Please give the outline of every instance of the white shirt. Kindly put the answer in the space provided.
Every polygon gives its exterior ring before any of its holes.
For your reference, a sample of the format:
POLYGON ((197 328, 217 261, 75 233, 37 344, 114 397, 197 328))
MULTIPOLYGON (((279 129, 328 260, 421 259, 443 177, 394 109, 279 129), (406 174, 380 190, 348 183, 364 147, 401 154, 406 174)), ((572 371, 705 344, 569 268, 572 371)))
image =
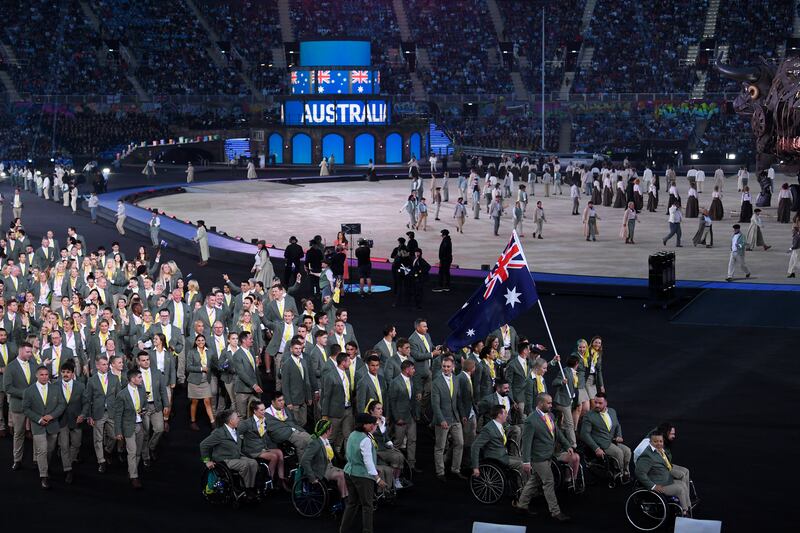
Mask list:
POLYGON ((400 374, 404 382, 406 389, 407 390, 409 399, 413 398, 412 397, 411 389, 411 382, 410 378, 409 378, 403 374, 400 374))
POLYGON ((731 251, 733 252, 737 252, 737 248, 738 240, 741 238, 742 234, 740 233, 736 233, 732 235, 731 247, 731 251))
POLYGON ((510 402, 508 397, 506 395, 505 397, 500 395, 501 394, 496 393, 496 395, 498 399, 499 404, 505 406, 506 410, 510 410, 510 402))
POLYGON ((48 385, 47 384, 43 385, 37 381, 36 384, 38 390, 42 399, 43 403, 45 403, 46 399, 46 395, 49 390, 47 390, 48 385))
POLYGON ((374 476, 378 476, 377 470, 373 461, 372 454, 373 444, 371 439, 367 437, 362 440, 359 446, 365 466, 369 475, 374 476))
POLYGON ((669 208, 669 223, 680 223, 682 219, 682 215, 675 204, 669 208))
MULTIPOLYGON (((134 407, 138 401, 140 403, 141 398, 140 398, 138 389, 128 384, 127 388, 132 400, 134 407)), ((142 422, 141 416, 138 411, 136 414, 136 422, 137 424, 142 422)), ((140 404, 140 410, 142 407, 140 404)))
POLYGON ((649 437, 646 437, 638 444, 633 453, 634 463, 635 463, 641 455, 650 444, 649 437))
MULTIPOLYGON (((349 389, 351 387, 348 387, 349 379, 346 374, 344 370, 343 370, 337 366, 337 371, 339 375, 342 382, 343 386, 345 389, 349 389)), ((350 402, 346 401, 345 402, 345 407, 346 407, 350 406, 350 402)), ((350 395, 346 394, 346 397, 350 395)))
POLYGON ((235 442, 238 442, 238 439, 236 431, 232 428, 226 424, 224 426, 235 442))

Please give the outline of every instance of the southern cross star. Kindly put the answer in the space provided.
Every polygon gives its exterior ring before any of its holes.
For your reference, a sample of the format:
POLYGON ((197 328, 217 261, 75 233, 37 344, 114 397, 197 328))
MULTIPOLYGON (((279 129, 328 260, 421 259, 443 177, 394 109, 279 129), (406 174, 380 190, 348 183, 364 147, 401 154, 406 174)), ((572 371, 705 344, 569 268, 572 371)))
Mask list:
POLYGON ((506 304, 511 306, 513 310, 515 303, 521 303, 520 297, 523 293, 516 293, 516 287, 511 287, 513 288, 507 290, 506 295, 505 293, 506 304))

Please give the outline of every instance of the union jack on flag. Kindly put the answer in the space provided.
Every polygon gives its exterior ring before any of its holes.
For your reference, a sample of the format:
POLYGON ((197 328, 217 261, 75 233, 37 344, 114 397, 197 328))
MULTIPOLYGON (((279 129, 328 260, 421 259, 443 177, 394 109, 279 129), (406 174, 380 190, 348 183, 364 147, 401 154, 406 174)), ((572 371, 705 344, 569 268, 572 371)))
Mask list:
POLYGON ((448 323, 452 331, 446 341, 447 346, 454 351, 471 344, 477 340, 482 339, 501 326, 508 323, 534 305, 538 300, 538 294, 523 249, 515 231, 510 240, 482 285, 478 287, 469 299, 451 319, 448 323))
POLYGON ((330 70, 325 70, 323 71, 318 71, 317 74, 317 82, 318 84, 322 83, 327 84, 331 82, 330 70))
POLYGON ((484 292, 484 300, 488 299, 491 295, 497 284, 502 284, 509 278, 509 270, 527 268, 527 263, 522 252, 520 244, 515 233, 512 239, 497 261, 493 270, 489 273, 484 281, 486 288, 484 292))
POLYGON ((291 73, 291 83, 294 85, 298 83, 297 74, 296 70, 291 73))
POLYGON ((351 78, 353 83, 363 84, 369 82, 369 75, 368 71, 360 70, 351 71, 351 78))

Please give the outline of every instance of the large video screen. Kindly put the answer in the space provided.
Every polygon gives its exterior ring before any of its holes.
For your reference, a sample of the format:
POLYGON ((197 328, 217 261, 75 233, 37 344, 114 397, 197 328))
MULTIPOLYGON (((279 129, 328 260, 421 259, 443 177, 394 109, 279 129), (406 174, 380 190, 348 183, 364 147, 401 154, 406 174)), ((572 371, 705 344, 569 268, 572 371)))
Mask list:
POLYGON ((371 47, 369 41, 340 41, 325 40, 321 41, 300 41, 300 66, 306 67, 339 66, 369 66, 371 62, 371 47))
POLYGON ((282 121, 285 125, 296 126, 302 125, 309 126, 328 126, 332 125, 349 126, 378 125, 388 125, 390 121, 390 109, 387 101, 382 99, 372 100, 338 100, 286 100, 282 107, 282 121))
POLYGON ((322 70, 292 69, 291 74, 291 94, 298 95, 310 94, 325 95, 333 95, 348 94, 361 95, 380 94, 380 72, 368 70, 322 70))

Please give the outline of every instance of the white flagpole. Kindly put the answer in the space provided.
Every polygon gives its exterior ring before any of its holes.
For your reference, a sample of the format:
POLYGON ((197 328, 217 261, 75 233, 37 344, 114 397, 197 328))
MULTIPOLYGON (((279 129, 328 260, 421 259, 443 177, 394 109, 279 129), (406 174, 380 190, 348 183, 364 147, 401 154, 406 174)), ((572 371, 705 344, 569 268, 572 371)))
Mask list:
MULTIPOLYGON (((551 346, 553 346, 555 353, 558 357, 558 349, 555 343, 540 299, 537 299, 537 303, 539 308, 550 340, 551 346)), ((528 263, 522 247, 522 244, 519 240, 516 230, 512 230, 512 236, 515 242, 519 243, 520 251, 530 272, 530 267, 528 263)), ((563 380, 567 381, 559 356, 558 366, 563 380)), ((571 391, 569 383, 565 383, 571 399, 576 391, 571 391)), ((530 273, 532 280, 534 276, 530 273)))
MULTIPOLYGON (((567 382, 567 380, 560 360, 560 356, 558 352, 558 349, 555 343, 545 314, 540 299, 537 300, 537 301, 545 326, 550 340, 551 346, 553 346, 554 351, 556 356, 559 356, 558 364, 561 375, 565 382, 567 382)), ((573 397, 573 393, 570 389, 569 383, 565 383, 568 392, 571 398, 573 397)))

